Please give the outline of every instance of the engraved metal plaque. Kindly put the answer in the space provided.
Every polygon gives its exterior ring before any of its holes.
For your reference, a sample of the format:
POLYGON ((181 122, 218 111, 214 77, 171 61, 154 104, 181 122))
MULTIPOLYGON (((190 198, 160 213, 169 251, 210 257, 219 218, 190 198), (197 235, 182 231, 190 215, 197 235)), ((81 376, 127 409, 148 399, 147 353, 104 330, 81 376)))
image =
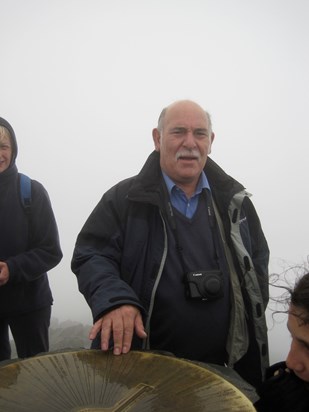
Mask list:
POLYGON ((206 368, 178 358, 150 352, 132 351, 124 355, 116 356, 109 352, 85 349, 43 354, 27 359, 0 365, 0 412, 7 412, 97 412, 101 411, 110 412, 123 411, 138 412, 144 411, 151 412, 199 412, 203 411, 212 412, 229 411, 249 412, 256 411, 250 400, 237 388, 220 376, 206 368))

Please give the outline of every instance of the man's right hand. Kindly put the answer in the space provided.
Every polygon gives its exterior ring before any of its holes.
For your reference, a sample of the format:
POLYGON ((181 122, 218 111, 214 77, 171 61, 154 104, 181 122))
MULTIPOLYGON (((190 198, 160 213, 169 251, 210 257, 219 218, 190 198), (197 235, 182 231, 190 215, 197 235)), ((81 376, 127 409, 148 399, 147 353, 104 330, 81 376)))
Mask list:
POLYGON ((101 330, 101 348, 104 352, 109 349, 109 343, 111 336, 114 342, 113 353, 116 355, 124 354, 130 351, 134 331, 140 339, 145 339, 147 336, 139 309, 131 305, 124 305, 107 313, 94 324, 90 332, 89 337, 92 341, 101 330))

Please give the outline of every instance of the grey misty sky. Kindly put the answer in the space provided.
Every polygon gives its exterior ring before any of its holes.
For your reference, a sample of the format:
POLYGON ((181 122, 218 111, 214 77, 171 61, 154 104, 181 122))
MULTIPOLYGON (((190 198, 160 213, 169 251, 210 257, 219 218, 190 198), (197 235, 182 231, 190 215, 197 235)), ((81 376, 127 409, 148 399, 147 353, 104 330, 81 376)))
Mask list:
MULTIPOLYGON (((69 319, 91 323, 90 310, 78 291, 76 279, 70 270, 70 261, 76 237, 85 220, 105 191, 119 180, 137 173, 153 148, 151 133, 162 108, 174 100, 188 98, 196 101, 211 113, 216 136, 211 155, 227 172, 242 182, 251 194, 271 249, 271 271, 279 272, 288 266, 301 263, 307 258, 308 248, 305 236, 308 225, 307 160, 309 130, 306 112, 309 105, 309 25, 309 3, 305 0, 175 0, 137 1, 113 0, 0 0, 1 14, 0 36, 1 52, 0 76, 1 84, 0 115, 11 122, 16 132, 19 148, 17 163, 19 170, 42 182, 49 192, 58 223, 64 255, 63 261, 49 275, 54 297, 53 316, 63 320, 69 319)), ((271 359, 275 361, 285 356, 290 341, 284 321, 274 325, 270 319, 271 359)))

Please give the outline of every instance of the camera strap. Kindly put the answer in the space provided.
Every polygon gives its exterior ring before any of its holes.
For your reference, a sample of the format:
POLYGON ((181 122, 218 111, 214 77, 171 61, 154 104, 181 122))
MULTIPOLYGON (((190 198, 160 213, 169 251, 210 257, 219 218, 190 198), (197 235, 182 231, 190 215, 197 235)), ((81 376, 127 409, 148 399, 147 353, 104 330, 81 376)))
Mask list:
POLYGON ((168 208, 171 226, 171 227, 175 240, 176 249, 179 255, 180 260, 183 270, 184 275, 187 271, 187 268, 185 263, 183 253, 183 249, 180 244, 179 239, 176 222, 176 218, 175 218, 172 205, 170 201, 168 203, 168 208))

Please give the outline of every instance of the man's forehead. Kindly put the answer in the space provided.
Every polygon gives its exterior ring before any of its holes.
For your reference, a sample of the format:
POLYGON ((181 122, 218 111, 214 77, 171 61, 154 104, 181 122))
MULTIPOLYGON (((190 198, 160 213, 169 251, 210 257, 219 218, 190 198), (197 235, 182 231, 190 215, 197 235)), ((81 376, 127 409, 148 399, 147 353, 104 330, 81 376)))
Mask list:
POLYGON ((180 108, 172 108, 167 111, 165 118, 165 124, 177 126, 181 127, 185 127, 192 126, 200 128, 208 128, 208 119, 206 114, 203 110, 193 109, 189 109, 178 107, 180 108))

